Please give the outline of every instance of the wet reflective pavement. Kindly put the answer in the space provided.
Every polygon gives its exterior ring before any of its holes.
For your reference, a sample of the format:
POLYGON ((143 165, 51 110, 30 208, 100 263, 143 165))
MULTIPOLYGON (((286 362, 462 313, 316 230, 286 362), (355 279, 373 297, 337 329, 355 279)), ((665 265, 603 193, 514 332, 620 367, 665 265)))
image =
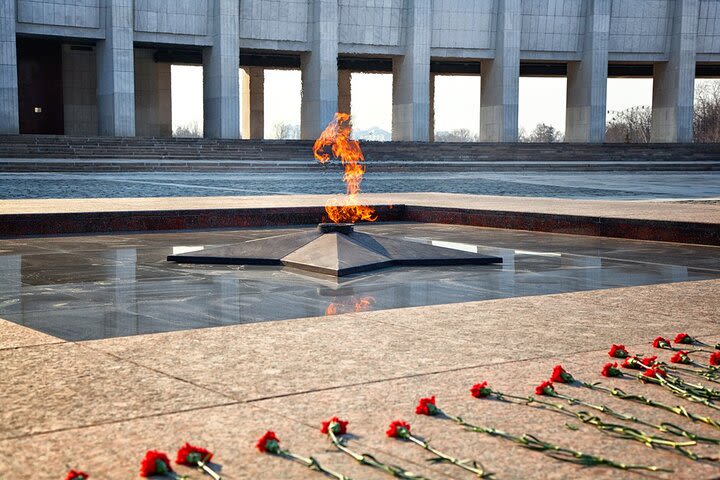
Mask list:
POLYGON ((460 267, 412 267, 393 268, 336 279, 277 267, 179 265, 166 261, 166 256, 201 248, 215 247, 296 231, 288 228, 245 229, 197 232, 51 237, 26 239, 0 240, 0 317, 70 341, 102 338, 365 311, 674 282, 720 278, 720 248, 447 225, 379 223, 361 226, 357 230, 501 257, 504 264, 460 267))

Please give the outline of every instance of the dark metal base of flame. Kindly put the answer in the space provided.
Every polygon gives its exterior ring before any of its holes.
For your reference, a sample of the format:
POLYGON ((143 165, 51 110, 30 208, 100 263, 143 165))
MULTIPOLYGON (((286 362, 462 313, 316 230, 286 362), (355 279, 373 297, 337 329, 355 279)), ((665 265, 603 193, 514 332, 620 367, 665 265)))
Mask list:
POLYGON ((436 266, 481 265, 503 263, 501 258, 445 248, 373 234, 354 232, 352 224, 330 224, 322 223, 315 229, 257 240, 252 240, 239 244, 168 256, 167 260, 181 263, 247 265, 281 265, 306 271, 339 277, 394 266, 436 266))

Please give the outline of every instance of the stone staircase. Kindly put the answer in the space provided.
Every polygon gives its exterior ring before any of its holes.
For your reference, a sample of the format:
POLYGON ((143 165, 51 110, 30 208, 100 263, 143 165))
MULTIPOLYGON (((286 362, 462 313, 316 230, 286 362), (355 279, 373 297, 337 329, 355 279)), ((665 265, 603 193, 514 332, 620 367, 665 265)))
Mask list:
MULTIPOLYGON (((0 171, 214 171, 235 170, 263 172, 289 171, 322 168, 312 157, 312 141, 294 140, 231 140, 134 137, 130 138, 29 135, 0 135, 0 171)), ((687 171, 720 170, 720 144, 599 144, 456 143, 377 142, 361 142, 367 162, 372 171, 473 171, 564 170, 571 171, 644 170, 687 171)))

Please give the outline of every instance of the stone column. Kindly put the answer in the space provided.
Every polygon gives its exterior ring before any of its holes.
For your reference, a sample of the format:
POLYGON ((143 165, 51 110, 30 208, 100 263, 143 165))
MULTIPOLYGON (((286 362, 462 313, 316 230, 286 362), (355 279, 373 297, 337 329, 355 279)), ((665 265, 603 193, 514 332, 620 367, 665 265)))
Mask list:
POLYGON ((497 32, 495 58, 491 60, 485 60, 481 62, 481 99, 480 140, 486 142, 517 142, 518 132, 519 78, 520 52, 521 17, 520 0, 498 0, 497 32))
POLYGON ((654 68, 651 142, 693 142, 693 126, 696 43, 699 12, 699 0, 684 0, 675 2, 669 61, 655 64, 654 68))
POLYGON ((172 135, 171 64, 154 62, 154 51, 147 49, 136 49, 135 54, 135 81, 136 89, 135 100, 136 122, 136 135, 141 136, 168 137, 172 135))
POLYGON ((434 135, 435 133, 435 80, 436 74, 432 73, 430 74, 429 97, 429 122, 428 141, 433 142, 435 141, 434 135))
POLYGON ((264 139, 264 69, 261 67, 247 67, 242 69, 241 77, 242 83, 242 121, 241 123, 243 139, 264 139))
POLYGON ((611 0, 589 0, 586 21, 582 57, 581 61, 568 63, 567 74, 567 96, 565 142, 575 142, 603 143, 605 138, 606 121, 608 54, 609 29, 611 8, 611 0))
POLYGON ((204 117, 204 137, 211 138, 236 139, 240 137, 239 60, 239 2, 235 0, 214 0, 213 18, 211 19, 213 46, 203 49, 203 67, 204 117))
POLYGON ((301 139, 316 139, 338 111, 338 70, 337 65, 338 43, 338 29, 339 21, 337 0, 309 0, 312 2, 310 20, 310 51, 301 57, 302 80, 301 133, 301 139))
POLYGON ((351 91, 351 78, 352 72, 349 70, 338 70, 338 111, 341 112, 351 114, 351 104, 352 100, 351 91))
POLYGON ((133 0, 106 0, 105 17, 105 40, 97 41, 97 91, 98 113, 98 134, 108 136, 135 136, 135 102, 133 34, 133 0))
POLYGON ((393 58, 393 104, 392 137, 394 141, 429 141, 430 87, 430 54, 432 23, 432 7, 431 0, 417 0, 408 4, 407 16, 405 21, 407 42, 405 55, 393 58))
POLYGON ((17 56, 16 49, 16 0, 0 0, 0 134, 19 134, 19 111, 18 88, 17 56))

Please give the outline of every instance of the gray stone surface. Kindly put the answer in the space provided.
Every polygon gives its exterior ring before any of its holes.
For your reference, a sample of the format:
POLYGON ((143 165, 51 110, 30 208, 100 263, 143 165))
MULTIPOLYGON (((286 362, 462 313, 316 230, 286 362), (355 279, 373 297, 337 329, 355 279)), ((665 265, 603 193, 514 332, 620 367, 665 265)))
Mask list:
POLYGON ((68 45, 63 45, 62 51, 64 121, 64 131, 66 135, 98 135, 97 83, 97 71, 96 66, 97 56, 94 48, 80 50, 72 48, 68 45))
POLYGON ((334 116, 338 109, 338 72, 337 65, 338 43, 338 7, 337 0, 312 0, 309 30, 311 36, 309 51, 302 56, 302 93, 301 116, 301 139, 313 139, 317 138, 334 116))
POLYGON ((204 136, 210 138, 226 138, 235 139, 240 137, 239 70, 239 3, 232 0, 216 0, 212 19, 213 31, 213 46, 204 49, 203 53, 204 125, 204 136))
POLYGON ((241 135, 243 139, 264 139, 264 69, 260 67, 246 67, 241 70, 242 120, 241 123, 242 134, 241 135))
POLYGON ((19 132, 18 91, 16 45, 15 18, 15 0, 0 0, 0 134, 11 134, 19 132))
POLYGON ((499 6, 497 21, 496 56, 492 59, 483 61, 481 67, 483 74, 481 93, 480 134, 480 140, 490 142, 513 142, 517 140, 518 132, 519 83, 521 24, 521 0, 498 0, 499 6))
POLYGON ((348 70, 338 70, 338 111, 341 112, 351 114, 351 109, 352 96, 351 91, 351 76, 352 72, 348 70))
POLYGON ((155 137, 153 136, 168 137, 172 135, 172 110, 171 87, 171 65, 167 63, 155 62, 153 58, 154 50, 146 49, 135 49, 134 53, 135 65, 135 83, 136 87, 135 98, 136 126, 136 134, 140 136, 155 137))
POLYGON ((106 38, 97 43, 97 80, 98 130, 100 135, 117 136, 135 136, 135 98, 133 32, 133 0, 108 0, 105 10, 106 38))
POLYGON ((653 87, 653 100, 651 134, 651 142, 691 142, 693 135, 693 116, 695 73, 695 53, 698 22, 699 0, 684 0, 675 4, 672 25, 672 35, 670 41, 669 61, 655 64, 653 87))
POLYGON ((601 143, 605 141, 606 120, 608 53, 608 46, 611 0, 588 0, 584 42, 580 62, 568 62, 567 79, 567 98, 565 140, 569 142, 586 142, 601 143))
POLYGON ((519 62, 555 62, 568 64, 567 140, 574 142, 601 142, 604 128, 607 62, 655 63, 655 86, 653 105, 653 140, 659 142, 688 142, 692 132, 692 99, 695 62, 720 63, 720 4, 715 0, 469 0, 376 0, 175 0, 2 0, 0 18, 0 133, 18 133, 16 34, 63 39, 66 133, 123 136, 164 134, 168 131, 145 110, 136 123, 134 105, 144 105, 146 98, 139 87, 134 100, 132 47, 154 45, 170 48, 204 48, 205 77, 205 129, 207 137, 235 139, 240 135, 237 58, 240 48, 303 56, 302 138, 312 139, 322 130, 340 105, 347 106, 348 95, 338 98, 337 54, 393 58, 395 77, 393 120, 394 138, 417 141, 432 138, 430 60, 473 60, 482 62, 480 137, 491 142, 516 141, 519 62), (96 67, 90 55, 66 50, 74 43, 96 44, 96 67), (96 70, 97 86, 79 79, 96 70), (99 92, 94 103, 87 96, 93 87, 99 92))
POLYGON ((393 106, 392 139, 396 141, 429 141, 430 117, 430 58, 431 36, 431 16, 432 12, 430 0, 417 0, 407 12, 406 43, 405 55, 393 58, 393 106))

